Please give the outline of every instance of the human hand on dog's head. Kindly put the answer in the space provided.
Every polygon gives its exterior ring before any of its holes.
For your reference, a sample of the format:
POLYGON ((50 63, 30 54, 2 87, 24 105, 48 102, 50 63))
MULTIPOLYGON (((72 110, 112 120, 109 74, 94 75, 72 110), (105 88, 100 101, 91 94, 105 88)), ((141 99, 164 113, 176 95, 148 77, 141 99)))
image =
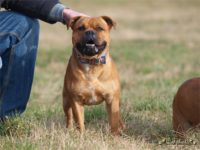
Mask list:
POLYGON ((78 12, 68 8, 65 8, 63 12, 63 17, 68 28, 69 28, 70 20, 71 20, 76 17, 79 16, 85 16, 90 17, 88 15, 78 12))
MULTIPOLYGON (((112 30, 111 29, 116 27, 116 23, 117 22, 113 21, 113 19, 107 16, 92 17, 88 16, 77 16, 71 19, 70 20, 67 26, 68 28, 71 27, 72 29, 73 30, 76 23, 77 22, 82 18, 83 20, 81 21, 84 21, 84 18, 86 18, 85 22, 88 22, 90 20, 94 20, 91 22, 96 22, 94 21, 98 22, 100 20, 98 19, 103 20, 107 23, 108 27, 108 30, 112 30)), ((98 29, 101 25, 100 24, 102 23, 96 23, 92 25, 98 26, 97 27, 98 29)), ((93 28, 95 28, 94 26, 93 28)), ((87 25, 88 27, 88 24, 87 25)))

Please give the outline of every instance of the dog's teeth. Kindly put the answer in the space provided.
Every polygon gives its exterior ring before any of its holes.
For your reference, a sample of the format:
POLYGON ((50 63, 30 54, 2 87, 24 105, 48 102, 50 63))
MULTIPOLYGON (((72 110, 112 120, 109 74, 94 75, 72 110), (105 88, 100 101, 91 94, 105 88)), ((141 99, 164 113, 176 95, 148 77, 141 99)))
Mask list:
POLYGON ((98 52, 98 48, 96 46, 95 48, 95 52, 98 52))
POLYGON ((90 47, 94 47, 96 45, 94 44, 86 44, 86 46, 90 47))

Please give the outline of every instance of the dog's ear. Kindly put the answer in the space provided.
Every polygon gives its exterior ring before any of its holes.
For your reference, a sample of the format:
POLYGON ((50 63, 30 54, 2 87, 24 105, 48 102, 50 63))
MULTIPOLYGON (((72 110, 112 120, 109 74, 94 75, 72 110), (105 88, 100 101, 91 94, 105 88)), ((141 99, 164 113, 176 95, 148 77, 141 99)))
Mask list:
POLYGON ((111 19, 110 17, 106 16, 101 16, 106 22, 108 25, 110 30, 113 26, 115 29, 116 25, 116 22, 111 19))
POLYGON ((72 31, 73 29, 75 24, 81 17, 82 16, 78 16, 76 17, 75 17, 69 20, 69 23, 67 24, 67 28, 68 30, 71 26, 72 31))

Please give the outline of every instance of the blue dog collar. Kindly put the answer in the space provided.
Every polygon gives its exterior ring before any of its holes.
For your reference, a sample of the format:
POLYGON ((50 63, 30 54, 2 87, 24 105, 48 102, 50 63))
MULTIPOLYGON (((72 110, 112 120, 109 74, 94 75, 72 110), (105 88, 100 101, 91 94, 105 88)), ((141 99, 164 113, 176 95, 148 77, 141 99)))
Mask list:
POLYGON ((80 64, 86 64, 93 65, 106 64, 106 54, 102 54, 100 57, 96 58, 91 58, 91 59, 83 57, 78 51, 77 49, 73 49, 75 53, 80 64))
POLYGON ((81 64, 97 65, 100 64, 106 64, 106 55, 104 54, 105 55, 100 55, 102 56, 98 58, 94 58, 90 59, 82 57, 79 55, 78 54, 78 59, 81 64))

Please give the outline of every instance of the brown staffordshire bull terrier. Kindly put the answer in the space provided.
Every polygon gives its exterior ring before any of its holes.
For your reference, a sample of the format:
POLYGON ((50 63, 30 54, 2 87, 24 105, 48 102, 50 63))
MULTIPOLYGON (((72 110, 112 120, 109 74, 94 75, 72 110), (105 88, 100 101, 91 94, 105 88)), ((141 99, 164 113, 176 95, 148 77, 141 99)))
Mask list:
POLYGON ((66 73, 65 77, 63 93, 63 108, 66 116, 66 120, 67 128, 72 127, 73 123, 73 117, 78 129, 82 132, 85 130, 84 123, 84 105, 94 105, 99 104, 105 101, 108 114, 109 122, 111 129, 111 133, 115 135, 119 133, 119 129, 124 127, 123 121, 122 123, 119 110, 120 104, 120 84, 118 75, 117 70, 109 53, 110 39, 109 33, 111 28, 115 26, 115 22, 110 18, 106 16, 99 17, 77 17, 71 21, 69 26, 71 27, 73 31, 72 35, 73 51, 68 64, 66 73))
POLYGON ((194 127, 198 126, 200 123, 200 78, 194 78, 185 82, 180 86, 176 95, 173 102, 173 127, 179 136, 184 136, 187 130, 194 127))

